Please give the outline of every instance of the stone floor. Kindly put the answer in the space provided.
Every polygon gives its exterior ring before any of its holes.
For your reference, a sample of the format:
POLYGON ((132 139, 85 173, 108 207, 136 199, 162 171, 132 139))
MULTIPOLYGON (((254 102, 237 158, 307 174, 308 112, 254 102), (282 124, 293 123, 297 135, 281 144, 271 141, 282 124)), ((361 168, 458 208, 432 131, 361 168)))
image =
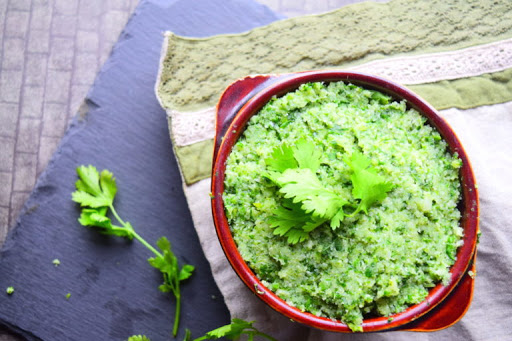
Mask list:
MULTIPOLYGON (((110 54, 111 49, 139 0, 0 0, 0 219, 0 246, 9 230, 13 225, 24 203, 34 186, 38 176, 45 167, 64 133, 72 116, 77 112, 98 71, 110 54)), ((324 12, 361 0, 259 0, 259 2, 288 17, 324 12)), ((0 329, 0 341, 18 340, 18 338, 0 329)))
POLYGON ((113 45, 138 1, 134 0, 0 0, 0 66, 0 244, 8 228, 13 226, 20 209, 34 186, 37 177, 45 167, 66 129, 70 119, 77 111, 98 70, 108 56, 113 45))

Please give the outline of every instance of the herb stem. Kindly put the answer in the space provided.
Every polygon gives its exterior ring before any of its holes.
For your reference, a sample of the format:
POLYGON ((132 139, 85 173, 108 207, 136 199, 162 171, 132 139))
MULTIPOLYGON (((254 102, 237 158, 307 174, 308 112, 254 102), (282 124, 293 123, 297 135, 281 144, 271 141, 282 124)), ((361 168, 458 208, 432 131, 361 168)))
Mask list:
POLYGON ((150 244, 144 240, 141 236, 134 231, 133 232, 133 237, 139 241, 141 243, 147 248, 155 254, 156 256, 163 257, 161 253, 157 250, 150 244))
POLYGON ((109 207, 115 217, 123 226, 124 227, 126 227, 126 224, 120 217, 113 206, 113 204, 110 204, 109 207))
POLYGON ((175 292, 176 302, 175 315, 175 319, 173 329, 173 336, 176 337, 178 330, 180 317, 181 297, 180 293, 179 292, 179 287, 177 292, 175 292))
POLYGON ((134 231, 132 227, 122 220, 116 211, 112 204, 109 207, 112 213, 119 223, 121 223, 123 227, 131 232, 132 236, 136 239, 142 244, 156 255, 162 257, 162 254, 157 250, 137 233, 134 231))

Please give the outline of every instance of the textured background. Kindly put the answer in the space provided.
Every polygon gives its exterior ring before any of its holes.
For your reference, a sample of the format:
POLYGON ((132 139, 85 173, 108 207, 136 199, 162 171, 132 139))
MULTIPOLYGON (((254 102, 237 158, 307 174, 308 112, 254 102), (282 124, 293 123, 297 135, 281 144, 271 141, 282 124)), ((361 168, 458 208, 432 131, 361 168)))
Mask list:
MULTIPOLYGON (((0 0, 0 122, 0 245, 4 239, 9 227, 13 226, 20 210, 34 186, 37 177, 44 168, 64 133, 72 116, 79 111, 84 98, 98 71, 104 63, 120 33, 138 2, 137 0, 0 0)), ((260 0, 273 10, 288 17, 327 11, 355 1, 339 0, 324 1, 302 0, 293 1, 279 0, 260 0)), ((0 330, 0 341, 17 339, 0 330)))

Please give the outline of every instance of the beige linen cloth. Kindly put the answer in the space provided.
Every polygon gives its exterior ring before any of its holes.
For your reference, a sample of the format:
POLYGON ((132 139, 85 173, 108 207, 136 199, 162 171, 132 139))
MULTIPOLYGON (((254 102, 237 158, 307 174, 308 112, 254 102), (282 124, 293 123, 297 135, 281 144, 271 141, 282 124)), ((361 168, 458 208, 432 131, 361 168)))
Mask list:
POLYGON ((232 317, 258 321, 255 326, 281 340, 512 340, 512 36, 512 7, 510 2, 479 1, 426 1, 395 0, 385 4, 368 3, 350 6, 327 14, 285 20, 238 35, 226 35, 203 39, 184 38, 168 33, 164 41, 160 72, 156 87, 157 96, 168 114, 171 136, 183 179, 184 190, 201 244, 232 317), (478 251, 474 298, 470 309, 460 322, 445 330, 429 333, 407 332, 392 332, 365 334, 337 334, 311 329, 291 321, 269 308, 246 288, 227 262, 216 236, 211 214, 209 193, 212 145, 214 130, 215 104, 223 88, 234 80, 248 74, 285 72, 327 68, 349 69, 379 75, 406 85, 433 104, 458 135, 472 163, 480 193, 480 228, 482 232, 478 251), (356 25, 360 22, 368 23, 363 30, 356 25))

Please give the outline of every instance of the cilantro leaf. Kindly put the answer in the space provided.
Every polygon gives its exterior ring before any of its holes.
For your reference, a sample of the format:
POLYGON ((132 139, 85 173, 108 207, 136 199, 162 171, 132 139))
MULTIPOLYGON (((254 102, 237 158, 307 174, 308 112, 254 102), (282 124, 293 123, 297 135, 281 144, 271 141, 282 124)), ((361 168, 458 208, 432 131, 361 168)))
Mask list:
POLYGON ((341 207, 337 213, 332 217, 330 225, 333 230, 334 230, 339 227, 345 216, 345 214, 343 210, 343 207, 341 207))
POLYGON ((297 161, 299 168, 306 169, 310 169, 313 173, 317 171, 321 163, 322 152, 316 148, 313 142, 305 139, 300 139, 296 144, 296 145, 293 149, 293 156, 297 161))
POLYGON ((286 144, 282 144, 282 145, 274 149, 270 157, 265 160, 266 165, 272 170, 279 172, 282 172, 289 168, 295 168, 298 166, 297 162, 294 157, 294 153, 291 147, 286 144))
POLYGON ((113 225, 110 218, 106 216, 107 211, 107 207, 100 208, 83 208, 80 216, 78 220, 82 226, 87 226, 94 227, 101 233, 107 235, 111 235, 133 239, 134 233, 133 228, 129 222, 125 223, 124 227, 117 226, 113 225))
POLYGON ((190 277, 195 268, 191 265, 184 265, 180 270, 177 258, 172 251, 170 243, 166 237, 162 237, 156 242, 157 246, 162 252, 154 257, 147 259, 150 265, 160 270, 163 276, 163 284, 159 285, 159 290, 163 292, 172 292, 176 298, 176 307, 175 322, 173 330, 173 335, 176 336, 179 321, 181 300, 180 287, 180 282, 190 277))
POLYGON ((320 150, 316 149, 313 142, 306 139, 301 139, 296 142, 295 146, 291 147, 285 143, 274 149, 269 158, 265 159, 266 166, 274 171, 281 172, 281 173, 291 168, 311 169, 313 173, 317 171, 321 163, 322 152, 320 150))
POLYGON ((218 339, 224 337, 230 340, 235 340, 243 335, 247 335, 249 340, 253 340, 255 336, 260 336, 269 340, 274 341, 278 341, 266 333, 261 332, 253 326, 254 321, 249 322, 241 319, 233 318, 230 324, 220 327, 211 331, 207 333, 203 336, 199 338, 194 339, 194 341, 211 340, 218 339))
POLYGON ((194 266, 187 264, 181 268, 179 275, 179 280, 182 281, 190 277, 192 274, 195 268, 194 266))
POLYGON ((354 215, 363 209, 366 214, 369 207, 375 203, 381 201, 386 198, 388 192, 392 190, 394 186, 383 177, 377 173, 376 169, 371 167, 371 161, 359 152, 354 152, 350 158, 346 157, 343 160, 348 164, 352 171, 351 179, 353 187, 352 193, 355 198, 361 200, 357 208, 352 215, 354 215))
MULTIPOLYGON (((326 188, 317 177, 316 172, 320 167, 322 154, 308 139, 299 139, 293 148, 285 144, 273 150, 271 157, 265 160, 269 169, 263 175, 279 187, 279 192, 287 199, 291 199, 294 205, 286 204, 273 211, 273 216, 269 218, 269 224, 274 230, 274 234, 287 237, 289 243, 293 244, 306 240, 310 232, 325 222, 330 221, 330 227, 334 230, 339 227, 346 216, 344 206, 352 204, 333 191, 326 188)), ((348 216, 353 216, 362 210, 367 213, 370 206, 385 199, 389 191, 393 189, 393 185, 382 176, 378 174, 376 169, 371 166, 371 161, 360 152, 354 152, 350 158, 345 156, 344 161, 348 164, 352 172, 350 179, 353 185, 352 194, 354 198, 360 200, 355 210, 348 216)))
POLYGON ((116 192, 116 183, 111 172, 104 170, 99 174, 95 167, 91 165, 87 166, 81 166, 76 169, 79 176, 79 180, 77 180, 76 185, 77 190, 72 193, 72 200, 78 203, 82 206, 88 206, 93 208, 108 207, 112 205, 116 192))
POLYGON ((150 339, 144 335, 133 335, 128 338, 127 341, 150 341, 150 339))
POLYGON ((307 239, 311 231, 331 219, 331 228, 336 229, 344 218, 343 206, 348 202, 337 194, 327 189, 319 180, 315 173, 321 165, 322 152, 316 148, 313 142, 304 138, 297 141, 293 147, 284 144, 273 150, 271 157, 265 160, 269 169, 262 175, 280 187, 279 191, 286 199, 292 199, 293 203, 301 206, 285 204, 274 211, 274 215, 269 220, 270 226, 275 228, 274 234, 287 237, 290 244, 301 242, 307 239))
POLYGON ((269 222, 270 226, 276 228, 274 231, 274 234, 282 236, 286 235, 289 230, 293 228, 299 228, 311 220, 311 217, 302 210, 299 205, 288 202, 279 207, 273 212, 274 216, 270 217, 269 222))
POLYGON ((190 277, 195 269, 194 266, 188 264, 179 269, 177 258, 171 250, 171 245, 166 237, 162 237, 157 241, 157 245, 162 252, 162 254, 148 259, 150 265, 160 270, 163 275, 164 283, 158 288, 163 292, 167 292, 172 291, 175 295, 179 295, 179 282, 184 280, 190 277))
POLYGON ((285 198, 293 198, 293 203, 302 203, 302 209, 307 213, 311 213, 315 216, 330 219, 335 216, 343 205, 347 203, 345 200, 335 193, 325 188, 316 175, 308 168, 303 169, 287 169, 278 180, 283 184, 279 191, 283 194, 285 198))
POLYGON ((275 228, 273 234, 281 236, 286 236, 288 239, 288 243, 293 244, 304 241, 308 238, 308 233, 326 221, 323 219, 314 219, 311 215, 304 212, 297 203, 296 205, 291 201, 285 200, 284 204, 273 211, 274 215, 269 218, 269 222, 271 227, 275 228))

